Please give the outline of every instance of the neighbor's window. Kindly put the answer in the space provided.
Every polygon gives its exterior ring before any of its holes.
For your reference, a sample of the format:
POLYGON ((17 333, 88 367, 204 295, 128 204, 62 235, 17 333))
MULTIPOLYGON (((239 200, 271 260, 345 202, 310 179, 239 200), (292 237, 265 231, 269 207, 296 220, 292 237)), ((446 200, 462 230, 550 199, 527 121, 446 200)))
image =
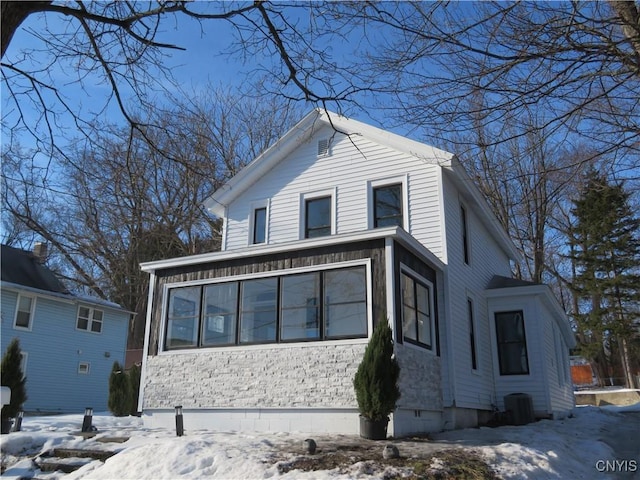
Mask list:
POLYGON ((429 287, 406 273, 402 272, 401 277, 402 299, 403 308, 402 312, 403 326, 403 336, 406 341, 424 346, 430 349, 432 348, 431 313, 432 309, 431 304, 431 299, 429 287))
POLYGON ((20 294, 18 297, 18 302, 14 326, 19 328, 30 329, 32 324, 33 314, 33 307, 35 302, 34 298, 29 296, 25 296, 20 294))
POLYGON ((166 344, 168 348, 183 348, 197 345, 200 310, 201 287, 186 287, 188 288, 172 289, 169 296, 169 311, 167 329, 167 337, 166 344))
POLYGON ((323 197, 305 200, 305 238, 311 238, 331 235, 331 196, 327 197, 323 197))
POLYGON ((266 207, 261 207, 254 210, 253 227, 253 234, 252 243, 255 244, 266 243, 267 210, 266 207))
POLYGON ((500 375, 509 375, 528 374, 529 372, 525 333, 523 315, 523 311, 511 311, 509 312, 499 312, 495 313, 495 320, 497 340, 500 375))
POLYGON ((395 184, 373 188, 374 222, 374 228, 393 226, 403 226, 403 205, 402 184, 395 184))
POLYGON ((84 330, 96 333, 101 333, 103 322, 103 311, 92 308, 93 307, 80 306, 78 310, 78 314, 76 328, 80 330, 84 330))
POLYGON ((208 347, 243 344, 301 341, 319 341, 340 338, 366 338, 368 330, 366 266, 334 268, 319 271, 185 287, 177 287, 169 289, 169 297, 165 339, 165 349, 208 347))
POLYGON ((90 363, 86 362, 80 362, 78 365, 78 374, 89 374, 90 368, 90 363))

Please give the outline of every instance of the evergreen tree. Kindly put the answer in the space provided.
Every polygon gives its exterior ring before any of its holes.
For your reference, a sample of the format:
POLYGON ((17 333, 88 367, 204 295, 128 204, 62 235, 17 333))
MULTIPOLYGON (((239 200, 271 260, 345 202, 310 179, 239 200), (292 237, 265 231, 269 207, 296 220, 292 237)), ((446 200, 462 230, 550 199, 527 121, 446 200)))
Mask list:
POLYGON ((21 411, 24 403, 27 399, 26 388, 26 377, 24 377, 21 367, 21 351, 18 338, 14 338, 10 343, 2 359, 0 373, 2 385, 7 386, 11 388, 11 396, 10 403, 2 408, 2 419, 15 418, 20 410, 21 411))
POLYGON ((138 411, 137 407, 139 394, 140 384, 141 370, 139 366, 135 364, 129 369, 128 374, 131 394, 130 397, 131 404, 130 402, 129 415, 137 415, 138 411))
POLYGON ((383 320, 379 322, 364 353, 363 359, 359 366, 354 379, 354 386, 358 405, 361 415, 372 420, 381 420, 388 419, 389 414, 395 409, 397 401, 400 397, 400 391, 397 384, 400 370, 397 360, 393 356, 393 346, 392 333, 387 321, 383 320))
POLYGON ((131 402, 131 390, 128 376, 121 365, 116 361, 113 365, 109 380, 109 390, 108 407, 114 416, 127 416, 129 413, 131 402))
POLYGON ((571 239, 571 258, 577 268, 573 288, 587 313, 575 312, 581 343, 581 354, 599 363, 601 373, 606 352, 603 346, 610 342, 617 342, 627 386, 633 386, 628 348, 629 341, 637 332, 637 325, 640 318, 640 240, 638 236, 640 220, 635 217, 622 183, 611 184, 605 176, 591 169, 587 174, 586 183, 579 199, 575 200, 572 212, 575 218, 571 239))

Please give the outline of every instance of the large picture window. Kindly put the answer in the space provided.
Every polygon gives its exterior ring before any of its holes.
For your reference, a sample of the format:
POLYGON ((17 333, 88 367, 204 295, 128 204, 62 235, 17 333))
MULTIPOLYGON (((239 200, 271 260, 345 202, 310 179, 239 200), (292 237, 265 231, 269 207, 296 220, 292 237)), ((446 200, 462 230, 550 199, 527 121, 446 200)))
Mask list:
POLYGON ((523 315, 523 311, 511 311, 509 312, 499 312, 495 313, 495 319, 500 375, 520 375, 529 373, 528 360, 523 315))
POLYGON ((404 272, 402 272, 401 277, 402 301, 403 336, 406 341, 420 345, 430 349, 432 348, 432 310, 430 290, 428 286, 404 272))
POLYGON ((229 345, 301 341, 318 341, 345 338, 366 338, 368 333, 366 266, 357 266, 344 268, 331 268, 326 270, 185 287, 170 288, 165 336, 165 349, 174 349, 225 346, 229 345))

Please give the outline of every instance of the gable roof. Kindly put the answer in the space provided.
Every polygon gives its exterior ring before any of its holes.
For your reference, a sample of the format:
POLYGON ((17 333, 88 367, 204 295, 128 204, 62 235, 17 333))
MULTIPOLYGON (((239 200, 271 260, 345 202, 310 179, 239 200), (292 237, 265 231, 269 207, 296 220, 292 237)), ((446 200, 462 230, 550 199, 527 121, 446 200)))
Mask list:
POLYGON ((40 262, 32 252, 19 249, 5 245, 0 245, 0 274, 1 281, 45 291, 66 294, 69 292, 60 281, 55 274, 40 262))
POLYGON ((51 270, 41 263, 33 252, 4 245, 0 245, 0 277, 3 287, 13 290, 30 292, 75 303, 86 303, 124 312, 131 313, 118 304, 110 301, 88 296, 74 294, 69 291, 51 270))
POLYGON ((462 191, 464 196, 473 200, 473 206, 495 239, 513 260, 519 259, 520 255, 515 246, 491 210, 483 195, 469 176, 454 154, 425 144, 323 109, 314 109, 270 147, 243 168, 210 196, 204 203, 205 208, 216 217, 221 218, 225 216, 226 207, 258 181, 298 147, 309 139, 321 128, 328 127, 339 133, 356 137, 362 137, 395 150, 412 156, 421 161, 439 165, 448 172, 457 187, 462 191))

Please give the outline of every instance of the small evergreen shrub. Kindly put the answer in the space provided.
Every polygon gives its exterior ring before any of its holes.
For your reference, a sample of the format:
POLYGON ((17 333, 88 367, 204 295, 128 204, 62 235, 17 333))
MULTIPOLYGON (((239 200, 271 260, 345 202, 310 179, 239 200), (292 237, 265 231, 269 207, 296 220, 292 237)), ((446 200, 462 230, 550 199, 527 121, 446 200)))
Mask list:
POLYGON ((393 412, 400 397, 400 391, 397 384, 400 370, 397 360, 393 357, 393 347, 392 332, 388 323, 385 319, 378 322, 370 341, 366 348, 363 358, 359 366, 354 379, 354 385, 359 411, 362 416, 375 421, 388 419, 389 414, 393 412))
POLYGON ((140 387, 141 370, 140 366, 135 364, 129 369, 128 373, 130 388, 130 401, 129 414, 135 416, 138 412, 137 408, 138 404, 139 391, 140 387))
POLYGON ((121 365, 116 361, 113 365, 109 380, 109 390, 108 407, 114 416, 125 416, 129 415, 131 403, 131 389, 128 375, 126 373, 121 365))
POLYGON ((1 362, 1 368, 0 377, 2 386, 7 386, 11 388, 11 396, 10 403, 2 408, 1 417, 3 419, 15 418, 22 409, 24 403, 27 399, 26 388, 26 380, 21 369, 21 351, 18 338, 14 338, 8 346, 1 362))

